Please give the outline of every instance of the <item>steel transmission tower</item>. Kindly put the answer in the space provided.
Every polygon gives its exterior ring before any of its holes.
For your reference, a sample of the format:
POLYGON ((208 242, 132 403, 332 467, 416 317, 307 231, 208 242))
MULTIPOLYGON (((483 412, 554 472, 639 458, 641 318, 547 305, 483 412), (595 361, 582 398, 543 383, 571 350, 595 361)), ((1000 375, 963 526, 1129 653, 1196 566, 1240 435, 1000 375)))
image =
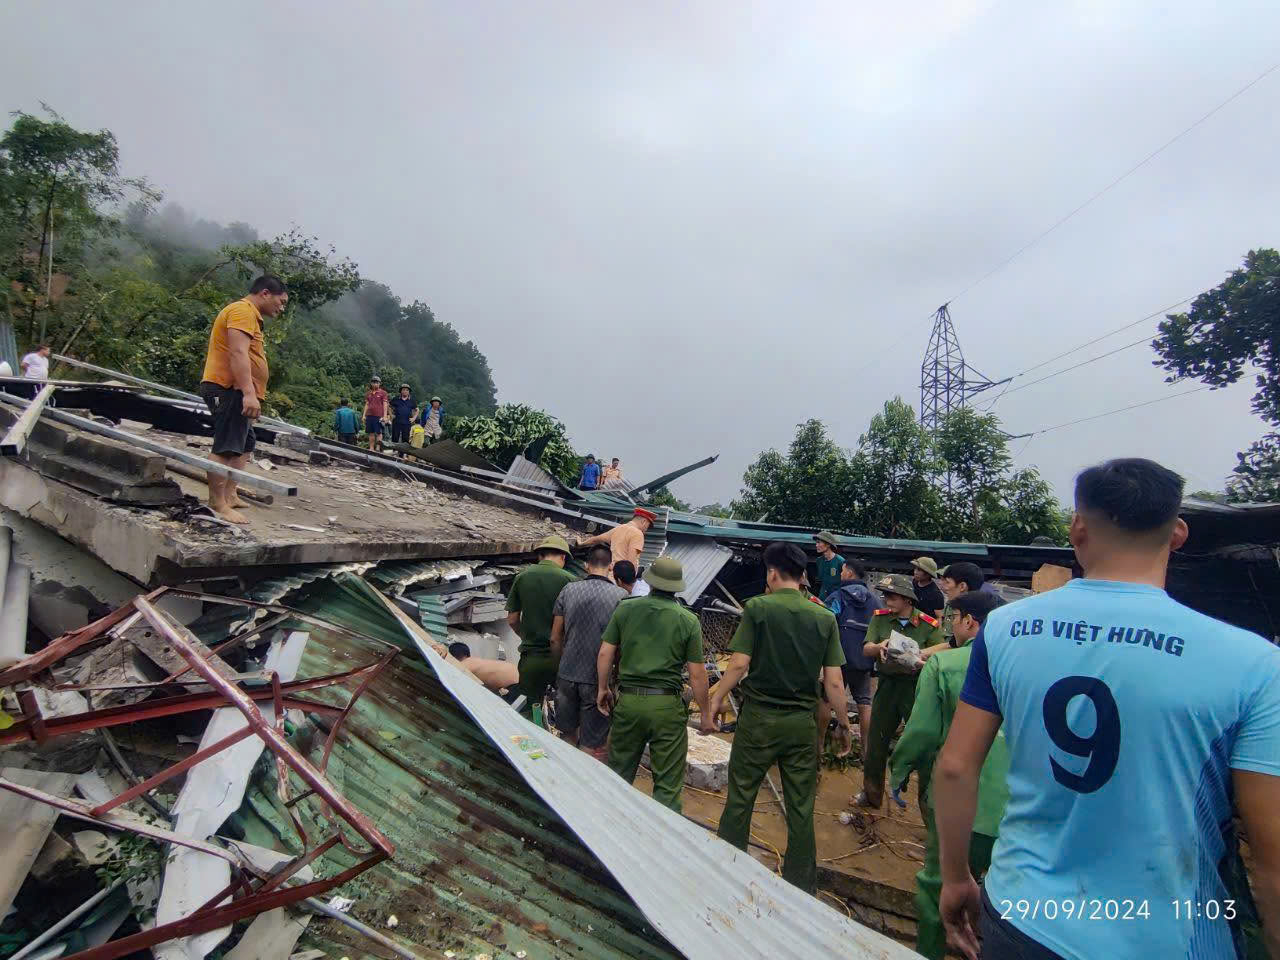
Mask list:
POLYGON ((935 433, 950 413, 966 405, 971 397, 1009 380, 992 381, 965 362, 948 309, 948 304, 943 304, 935 313, 933 328, 921 368, 920 395, 920 420, 923 427, 931 434, 935 433))

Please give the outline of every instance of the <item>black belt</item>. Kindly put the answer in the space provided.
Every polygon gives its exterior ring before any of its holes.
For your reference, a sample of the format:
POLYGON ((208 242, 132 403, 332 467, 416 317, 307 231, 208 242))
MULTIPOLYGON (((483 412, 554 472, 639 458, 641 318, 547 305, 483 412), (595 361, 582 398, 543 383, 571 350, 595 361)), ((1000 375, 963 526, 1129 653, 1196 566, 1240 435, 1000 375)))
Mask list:
POLYGON ((628 686, 621 686, 618 691, 622 694, 626 694, 646 696, 661 696, 665 695, 676 696, 677 692, 667 688, 628 686))

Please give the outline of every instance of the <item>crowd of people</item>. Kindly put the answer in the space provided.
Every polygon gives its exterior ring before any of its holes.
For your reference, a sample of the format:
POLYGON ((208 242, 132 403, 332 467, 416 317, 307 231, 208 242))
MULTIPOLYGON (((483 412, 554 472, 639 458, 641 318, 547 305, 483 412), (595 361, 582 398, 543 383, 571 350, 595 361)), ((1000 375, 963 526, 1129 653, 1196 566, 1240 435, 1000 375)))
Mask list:
MULTIPOLYGON (((838 554, 839 538, 825 531, 816 537, 818 595, 808 594, 808 555, 793 543, 773 542, 762 553, 766 592, 745 602, 723 675, 710 686, 699 620, 678 597, 687 588, 679 561, 662 555, 636 578, 645 536, 656 515, 640 507, 629 522, 577 545, 586 552, 587 578, 579 581, 564 569, 572 548, 562 536, 547 537, 508 591, 508 623, 521 640, 520 663, 487 670, 491 681, 518 688, 528 713, 553 688, 558 729, 630 782, 648 748, 655 800, 680 811, 688 740, 685 676, 704 736, 715 731, 726 701, 740 695, 720 837, 745 850, 756 795, 770 765, 780 769, 788 839, 782 875, 810 892, 817 878, 813 820, 819 752, 832 717, 841 755, 853 742, 846 696, 853 702, 863 753, 863 788, 849 801, 854 807, 882 808, 886 782, 897 805, 914 773, 928 842, 916 889, 920 953, 940 959, 948 946, 969 958, 1242 957, 1248 922, 1260 924, 1263 947, 1280 959, 1280 677, 1280 653, 1271 641, 1195 612, 1172 599, 1164 589, 1170 555, 1186 541, 1181 476, 1150 460, 1120 459, 1085 469, 1076 480, 1070 538, 1083 577, 1005 605, 974 563, 915 558, 910 573, 869 578, 865 562, 838 554), (1238 819, 1249 839, 1252 884, 1244 883, 1234 826, 1238 819)), ((269 372, 262 350, 262 320, 283 312, 289 295, 278 278, 263 276, 215 319, 200 391, 214 417, 213 458, 241 468, 250 451, 269 372)), ((420 408, 406 385, 391 399, 374 376, 362 410, 372 449, 385 424, 412 444, 415 426, 437 437, 445 416, 439 398, 420 408)), ((209 474, 210 504, 232 522, 243 522, 233 481, 209 474)), ((590 456, 578 485, 595 490, 622 476, 618 459, 604 469, 590 456)), ((345 400, 335 414, 335 430, 353 440, 359 422, 345 400)), ((24 374, 47 376, 47 350, 24 357, 24 374)))
POLYGON ((401 383, 394 397, 383 388, 380 376, 374 375, 370 380, 361 415, 357 416, 349 398, 341 398, 334 415, 333 428, 341 442, 356 445, 362 425, 369 451, 382 450, 384 443, 405 444, 417 449, 442 438, 445 414, 441 396, 432 396, 424 405, 414 398, 409 383, 401 383))

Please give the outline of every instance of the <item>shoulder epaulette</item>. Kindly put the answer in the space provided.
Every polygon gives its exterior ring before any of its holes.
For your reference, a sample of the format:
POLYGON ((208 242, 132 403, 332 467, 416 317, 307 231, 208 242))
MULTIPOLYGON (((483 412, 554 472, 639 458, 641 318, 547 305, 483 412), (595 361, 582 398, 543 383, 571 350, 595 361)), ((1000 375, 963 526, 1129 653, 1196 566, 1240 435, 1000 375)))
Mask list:
POLYGON ((887 608, 875 610, 873 615, 888 615, 893 612, 887 608))
POLYGON ((920 619, 932 626, 937 627, 940 625, 938 620, 926 613, 920 612, 920 619))

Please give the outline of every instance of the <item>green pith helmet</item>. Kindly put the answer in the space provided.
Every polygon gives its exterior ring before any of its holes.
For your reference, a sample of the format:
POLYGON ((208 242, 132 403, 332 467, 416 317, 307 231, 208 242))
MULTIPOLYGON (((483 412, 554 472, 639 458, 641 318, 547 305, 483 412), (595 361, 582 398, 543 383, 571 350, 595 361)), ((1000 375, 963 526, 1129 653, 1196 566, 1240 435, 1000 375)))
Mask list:
POLYGON ((546 550, 555 550, 561 552, 567 556, 571 556, 571 550, 567 541, 562 537, 558 535, 550 535, 540 542, 535 549, 535 552, 546 550))
POLYGON ((442 403, 442 399, 438 396, 432 396, 429 402, 434 403, 442 403))
POLYGON ((938 566, 933 558, 927 556, 923 556, 912 560, 912 566, 925 572, 931 577, 936 578, 939 574, 938 566))
POLYGON ((891 574, 883 577, 877 582, 876 587, 882 594, 891 593, 899 595, 908 599, 914 604, 918 600, 911 578, 902 574, 891 574))
POLYGON ((821 531, 815 538, 816 541, 823 542, 835 549, 838 547, 838 543, 834 534, 828 531, 821 531))
POLYGON ((687 587, 683 578, 683 569, 681 563, 673 557, 661 556, 645 571, 643 578, 652 588, 672 593, 679 593, 687 587))

